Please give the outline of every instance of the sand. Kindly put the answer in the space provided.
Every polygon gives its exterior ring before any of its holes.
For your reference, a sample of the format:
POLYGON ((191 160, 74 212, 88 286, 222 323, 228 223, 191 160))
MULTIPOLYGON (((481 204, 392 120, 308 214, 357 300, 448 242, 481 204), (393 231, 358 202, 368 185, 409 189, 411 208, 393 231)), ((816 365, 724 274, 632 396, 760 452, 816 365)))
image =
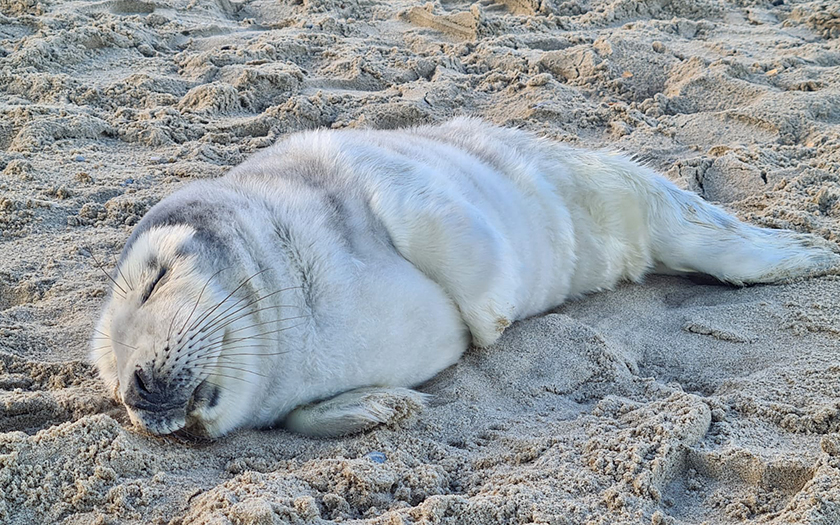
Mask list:
POLYGON ((212 443, 187 443, 138 435, 100 385, 86 356, 93 323, 108 288, 91 255, 110 267, 132 227, 150 206, 190 180, 217 176, 286 133, 318 127, 394 127, 472 115, 532 130, 576 145, 623 150, 752 223, 804 231, 840 242, 840 5, 828 0, 540 0, 460 1, 272 0, 0 0, 0 523, 193 524, 349 523, 550 524, 840 523, 840 278, 830 276, 782 286, 728 287, 706 281, 660 276, 563 305, 552 313, 513 325, 495 347, 469 351, 462 361, 420 389, 432 396, 429 408, 398 423, 357 436, 329 440, 309 439, 279 430, 241 431, 212 443))

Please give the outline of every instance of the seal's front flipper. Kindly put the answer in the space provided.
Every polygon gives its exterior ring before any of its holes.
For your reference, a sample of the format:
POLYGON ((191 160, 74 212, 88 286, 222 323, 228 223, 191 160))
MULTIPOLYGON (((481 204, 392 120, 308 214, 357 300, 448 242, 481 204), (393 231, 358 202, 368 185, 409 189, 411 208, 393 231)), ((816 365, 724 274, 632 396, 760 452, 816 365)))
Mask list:
POLYGON ((306 435, 320 437, 336 437, 361 432, 382 424, 390 424, 402 421, 422 410, 428 395, 406 388, 371 387, 352 390, 326 400, 298 407, 285 418, 284 426, 289 430, 306 435))

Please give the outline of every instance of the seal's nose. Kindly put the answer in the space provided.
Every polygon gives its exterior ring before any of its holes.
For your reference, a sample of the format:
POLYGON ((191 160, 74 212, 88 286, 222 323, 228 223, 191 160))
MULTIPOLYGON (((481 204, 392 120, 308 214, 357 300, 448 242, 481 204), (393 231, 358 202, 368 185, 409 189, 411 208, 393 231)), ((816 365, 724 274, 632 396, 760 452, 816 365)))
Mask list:
POLYGON ((169 408, 171 397, 166 395, 166 385, 155 379, 154 375, 151 371, 137 367, 134 373, 124 397, 124 401, 127 405, 144 410, 155 411, 165 410, 169 408))

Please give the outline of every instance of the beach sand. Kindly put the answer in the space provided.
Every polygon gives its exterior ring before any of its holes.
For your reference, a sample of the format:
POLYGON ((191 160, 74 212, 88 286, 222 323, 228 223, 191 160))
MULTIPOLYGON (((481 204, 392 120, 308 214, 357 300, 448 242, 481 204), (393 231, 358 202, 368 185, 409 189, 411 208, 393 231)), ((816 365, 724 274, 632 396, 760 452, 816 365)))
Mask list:
POLYGON ((398 127, 469 115, 528 129, 575 145, 624 151, 755 225, 801 230, 840 242, 840 5, 829 0, 505 0, 473 3, 456 1, 278 0, 0 0, 0 523, 127 524, 418 523, 477 524, 840 524, 840 277, 829 276, 781 286, 730 287, 702 280, 659 276, 571 302, 544 316, 517 323, 491 348, 470 350, 459 363, 419 389, 432 395, 428 408, 397 424, 343 439, 309 439, 280 430, 240 431, 209 444, 143 436, 131 430, 123 410, 108 397, 86 357, 94 323, 109 286, 91 256, 110 268, 132 227, 151 206, 190 180, 217 176, 289 132, 320 127, 398 127))

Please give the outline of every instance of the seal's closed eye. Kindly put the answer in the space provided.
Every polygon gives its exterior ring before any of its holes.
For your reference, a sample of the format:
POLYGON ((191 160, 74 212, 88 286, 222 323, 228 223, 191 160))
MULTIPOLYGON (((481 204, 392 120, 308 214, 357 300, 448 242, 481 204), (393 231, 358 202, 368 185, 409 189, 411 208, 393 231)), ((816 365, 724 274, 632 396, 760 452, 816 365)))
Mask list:
POLYGON ((165 275, 167 271, 166 267, 161 267, 156 277, 146 289, 141 299, 141 305, 145 303, 148 299, 158 284, 165 275))

